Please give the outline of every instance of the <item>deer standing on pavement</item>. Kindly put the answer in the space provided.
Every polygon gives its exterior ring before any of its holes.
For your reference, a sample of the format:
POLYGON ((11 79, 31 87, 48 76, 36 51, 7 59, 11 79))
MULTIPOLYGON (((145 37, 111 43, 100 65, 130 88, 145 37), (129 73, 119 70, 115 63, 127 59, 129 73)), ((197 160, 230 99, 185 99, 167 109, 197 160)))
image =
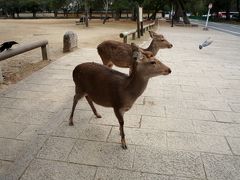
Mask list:
MULTIPOLYGON (((97 49, 100 56, 102 60, 103 64, 111 68, 114 64, 115 65, 119 67, 129 68, 133 64, 133 60, 131 56, 132 51, 131 49, 131 45, 116 41, 112 40, 107 40, 109 41, 105 41, 98 45, 97 49)), ((149 30, 150 37, 151 35, 152 40, 148 48, 145 49, 141 48, 142 52, 143 53, 148 56, 155 56, 157 53, 159 49, 168 48, 172 48, 173 45, 166 40, 163 35, 155 33, 156 32, 150 31, 149 30)))
POLYGON ((124 121, 123 117, 125 112, 129 110, 132 106, 137 98, 143 93, 147 85, 150 78, 155 76, 162 75, 167 75, 171 72, 170 68, 165 65, 158 60, 154 58, 147 58, 135 44, 131 44, 131 54, 130 56, 134 61, 131 75, 129 76, 123 73, 114 70, 107 67, 103 65, 92 62, 83 63, 75 67, 73 71, 73 80, 75 84, 75 95, 73 101, 72 111, 69 120, 69 125, 73 125, 73 117, 75 108, 79 100, 80 99, 85 96, 93 112, 97 118, 101 118, 101 115, 97 111, 94 106, 93 102, 100 105, 107 107, 112 107, 117 118, 119 122, 120 127, 121 143, 123 149, 127 149, 125 140, 125 136, 123 127, 124 125, 124 121))

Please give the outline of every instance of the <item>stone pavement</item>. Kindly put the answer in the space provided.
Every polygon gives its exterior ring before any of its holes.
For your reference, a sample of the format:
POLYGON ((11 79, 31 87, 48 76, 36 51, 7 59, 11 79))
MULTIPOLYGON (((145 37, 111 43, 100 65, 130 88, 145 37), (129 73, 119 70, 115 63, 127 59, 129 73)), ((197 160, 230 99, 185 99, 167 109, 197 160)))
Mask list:
MULTIPOLYGON (((175 46, 171 49, 160 50, 157 56, 160 59, 172 69, 172 74, 168 76, 161 76, 151 79, 145 92, 125 116, 125 130, 128 149, 124 151, 121 147, 117 120, 114 115, 112 109, 96 106, 103 119, 96 119, 84 99, 79 102, 74 118, 75 127, 67 126, 74 92, 74 86, 71 75, 73 69, 77 64, 88 61, 101 62, 95 49, 81 49, 65 56, 20 82, 11 86, 4 92, 0 94, 0 179, 40 180, 45 179, 65 180, 94 179, 136 179, 187 180, 194 179, 223 180, 240 180, 240 41, 239 37, 234 36, 212 30, 203 32, 201 28, 173 27, 160 27, 158 31, 163 34, 175 46), (197 46, 209 36, 215 41, 210 46, 199 50, 197 46)), ((147 41, 146 45, 151 41, 147 41)))

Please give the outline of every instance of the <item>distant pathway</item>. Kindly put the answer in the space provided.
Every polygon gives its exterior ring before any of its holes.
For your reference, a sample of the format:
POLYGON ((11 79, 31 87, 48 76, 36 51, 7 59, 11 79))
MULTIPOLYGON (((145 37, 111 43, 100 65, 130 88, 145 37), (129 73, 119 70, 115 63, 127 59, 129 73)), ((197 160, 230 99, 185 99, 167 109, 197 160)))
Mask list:
MULTIPOLYGON (((240 25, 235 25, 223 23, 209 22, 208 25, 209 28, 217 30, 231 34, 236 36, 240 36, 240 25)), ((205 21, 199 20, 191 19, 191 21, 200 25, 205 26, 205 21)))

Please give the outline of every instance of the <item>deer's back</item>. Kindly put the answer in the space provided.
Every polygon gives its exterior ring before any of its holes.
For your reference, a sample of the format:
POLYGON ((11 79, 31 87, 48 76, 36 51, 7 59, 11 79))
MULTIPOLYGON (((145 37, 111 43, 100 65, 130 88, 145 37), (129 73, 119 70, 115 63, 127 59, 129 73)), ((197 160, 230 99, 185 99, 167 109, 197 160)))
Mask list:
POLYGON ((105 41, 98 45, 97 50, 98 48, 98 52, 103 61, 112 61, 116 66, 123 67, 128 67, 132 65, 132 52, 131 45, 116 41, 112 40, 107 40, 109 41, 105 41))

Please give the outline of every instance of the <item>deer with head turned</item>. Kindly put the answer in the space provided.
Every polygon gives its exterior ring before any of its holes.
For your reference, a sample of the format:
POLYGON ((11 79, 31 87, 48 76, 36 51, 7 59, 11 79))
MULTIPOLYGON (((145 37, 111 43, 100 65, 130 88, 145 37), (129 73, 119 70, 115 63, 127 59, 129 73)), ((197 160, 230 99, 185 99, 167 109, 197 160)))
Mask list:
MULTIPOLYGON (((107 40, 98 45, 97 49, 100 56, 102 60, 103 64, 111 68, 114 65, 120 67, 129 68, 133 64, 133 60, 131 56, 131 45, 116 41, 112 40, 107 40)), ((151 35, 152 40, 148 48, 145 49, 141 48, 142 53, 143 53, 147 56, 151 57, 156 55, 159 49, 170 48, 172 48, 173 45, 166 40, 163 35, 155 33, 156 32, 150 31, 149 30, 150 37, 151 35)))
POLYGON ((134 61, 131 75, 129 76, 125 74, 115 70, 109 68, 103 65, 91 62, 81 64, 75 67, 73 71, 73 80, 75 84, 75 95, 73 101, 72 111, 69 120, 69 125, 73 125, 73 117, 75 108, 80 98, 85 96, 93 112, 97 118, 101 118, 101 115, 99 114, 94 106, 93 102, 100 105, 107 107, 112 107, 117 118, 119 122, 122 148, 127 149, 125 140, 124 127, 124 113, 130 109, 134 103, 137 98, 143 93, 147 85, 150 78, 155 76, 162 75, 167 75, 171 72, 170 68, 165 65, 158 60, 154 58, 147 58, 135 44, 131 44, 131 57, 134 61))

